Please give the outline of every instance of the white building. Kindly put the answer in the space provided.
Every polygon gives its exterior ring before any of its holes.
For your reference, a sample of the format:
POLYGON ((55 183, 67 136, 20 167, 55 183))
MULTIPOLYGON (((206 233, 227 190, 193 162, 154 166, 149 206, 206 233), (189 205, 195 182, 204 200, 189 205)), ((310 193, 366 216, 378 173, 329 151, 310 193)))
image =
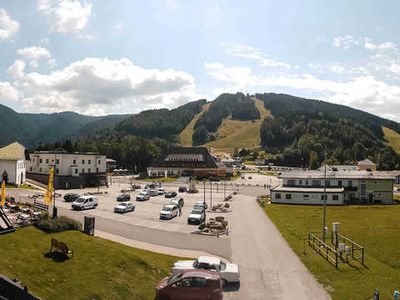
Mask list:
POLYGON ((48 175, 50 167, 55 166, 55 178, 54 182, 56 189, 60 189, 78 188, 90 186, 105 185, 106 183, 106 156, 95 153, 68 153, 64 151, 38 151, 31 153, 30 157, 31 159, 27 174, 28 178, 47 184, 48 175))
POLYGON ((271 203, 301 204, 320 205, 323 203, 324 187, 325 182, 327 201, 327 205, 360 204, 372 204, 376 203, 389 204, 393 204, 393 194, 394 174, 389 172, 348 171, 337 171, 327 170, 326 180, 324 176, 324 171, 317 170, 313 171, 295 171, 283 173, 278 177, 282 180, 282 184, 272 189, 271 190, 271 203))
POLYGON ((0 172, 1 180, 5 180, 9 184, 20 185, 25 182, 26 176, 26 171, 25 166, 27 159, 30 159, 26 155, 25 147, 18 143, 19 142, 15 142, 5 147, 0 148, 0 172))

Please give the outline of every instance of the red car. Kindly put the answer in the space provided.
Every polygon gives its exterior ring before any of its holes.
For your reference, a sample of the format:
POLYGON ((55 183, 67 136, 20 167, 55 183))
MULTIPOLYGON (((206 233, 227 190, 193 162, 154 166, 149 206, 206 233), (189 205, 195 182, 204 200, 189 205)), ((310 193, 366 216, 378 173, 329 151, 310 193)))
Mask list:
POLYGON ((219 275, 214 272, 203 270, 186 270, 182 272, 163 279, 159 282, 156 288, 156 300, 223 300, 222 285, 219 275))

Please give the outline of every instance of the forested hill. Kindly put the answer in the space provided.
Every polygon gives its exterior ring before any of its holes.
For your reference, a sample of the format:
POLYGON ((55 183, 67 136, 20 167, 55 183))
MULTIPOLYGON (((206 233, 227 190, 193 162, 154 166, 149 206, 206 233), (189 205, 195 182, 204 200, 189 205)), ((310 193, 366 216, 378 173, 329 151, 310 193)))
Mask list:
POLYGON ((97 117, 83 115, 72 112, 67 112, 47 114, 38 114, 18 113, 11 109, 5 106, 0 104, 0 146, 6 145, 15 141, 19 142, 27 147, 36 147, 41 143, 48 143, 55 142, 87 135, 90 132, 107 128, 113 127, 124 119, 129 115, 113 115, 97 117))
POLYGON ((398 155, 390 146, 384 134, 383 128, 389 128, 396 134, 400 134, 400 124, 365 112, 341 105, 338 105, 316 100, 305 99, 283 94, 268 93, 254 95, 259 99, 263 101, 266 109, 270 110, 273 117, 265 119, 261 126, 260 134, 262 147, 270 153, 275 154, 274 158, 276 162, 288 165, 307 166, 313 168, 318 167, 323 160, 325 146, 329 162, 333 164, 346 163, 359 160, 367 157, 378 163, 380 169, 392 169, 400 167, 400 160, 398 155))

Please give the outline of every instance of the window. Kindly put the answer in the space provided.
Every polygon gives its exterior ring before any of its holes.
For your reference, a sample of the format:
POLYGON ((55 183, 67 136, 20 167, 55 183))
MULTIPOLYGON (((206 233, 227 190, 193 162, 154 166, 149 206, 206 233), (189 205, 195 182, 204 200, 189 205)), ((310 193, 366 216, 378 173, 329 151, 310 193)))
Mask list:
POLYGON ((290 180, 287 181, 287 186, 291 187, 294 186, 295 186, 295 180, 290 179, 290 180))
POLYGON ((76 159, 73 160, 73 165, 76 165, 76 159))
POLYGON ((40 159, 39 162, 42 163, 42 159, 40 159))
POLYGON ((33 158, 33 162, 35 162, 35 158, 33 158))
POLYGON ((39 171, 40 172, 42 172, 42 168, 40 166, 39 171))
POLYGON ((32 167, 30 167, 30 171, 32 171, 32 167))
POLYGON ((49 163, 49 159, 46 159, 46 164, 48 164, 49 163))
POLYGON ((312 180, 312 186, 320 186, 321 184, 319 180, 312 180))
POLYGON ((101 160, 98 160, 98 164, 101 164, 101 160))
POLYGON ((96 173, 99 173, 99 168, 96 168, 96 173))
POLYGON ((78 174, 78 169, 73 170, 75 171, 75 174, 78 174))
POLYGON ((299 184, 301 187, 302 184, 302 180, 299 180, 299 184))
POLYGON ((321 199, 323 202, 324 199, 324 195, 321 195, 321 199))
POLYGON ((82 164, 85 164, 85 160, 82 160, 82 164))
POLYGON ((306 195, 303 195, 304 200, 305 199, 309 199, 309 195, 308 194, 304 194, 306 195))
POLYGON ((338 186, 341 187, 342 187, 342 180, 338 180, 338 186))
POLYGON ((292 195, 290 194, 286 194, 285 197, 285 199, 289 200, 293 197, 291 197, 292 195))
POLYGON ((88 169, 88 173, 91 173, 91 169, 89 167, 88 169))
POLYGON ((82 174, 85 172, 83 168, 82 170, 82 174))
POLYGON ((88 160, 88 164, 91 164, 91 160, 88 160))
POLYGON ((349 180, 348 183, 348 187, 352 187, 352 180, 349 180))
POLYGON ((191 287, 203 287, 207 285, 206 279, 205 278, 193 277, 191 283, 191 287))
POLYGON ((333 195, 332 198, 332 200, 336 200, 335 201, 339 200, 339 196, 337 195, 333 195))
POLYGON ((59 174, 59 170, 60 169, 56 168, 56 174, 59 174))
POLYGON ((59 164, 59 159, 56 159, 56 164, 59 164))
POLYGON ((330 187, 330 181, 326 180, 325 182, 325 186, 328 187, 330 187))
POLYGON ((308 184, 308 180, 306 180, 305 183, 306 187, 308 184))
POLYGON ((280 193, 276 193, 275 198, 277 199, 281 199, 281 194, 280 193))

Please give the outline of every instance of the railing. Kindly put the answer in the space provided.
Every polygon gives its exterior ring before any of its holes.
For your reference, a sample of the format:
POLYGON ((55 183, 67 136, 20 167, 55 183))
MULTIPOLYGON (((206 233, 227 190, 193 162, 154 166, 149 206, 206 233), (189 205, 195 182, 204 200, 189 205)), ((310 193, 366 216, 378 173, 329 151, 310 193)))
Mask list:
POLYGON ((325 243, 314 234, 310 232, 308 236, 308 243, 310 247, 311 247, 316 251, 329 262, 336 266, 334 267, 338 269, 338 261, 339 255, 337 251, 332 247, 325 243))

